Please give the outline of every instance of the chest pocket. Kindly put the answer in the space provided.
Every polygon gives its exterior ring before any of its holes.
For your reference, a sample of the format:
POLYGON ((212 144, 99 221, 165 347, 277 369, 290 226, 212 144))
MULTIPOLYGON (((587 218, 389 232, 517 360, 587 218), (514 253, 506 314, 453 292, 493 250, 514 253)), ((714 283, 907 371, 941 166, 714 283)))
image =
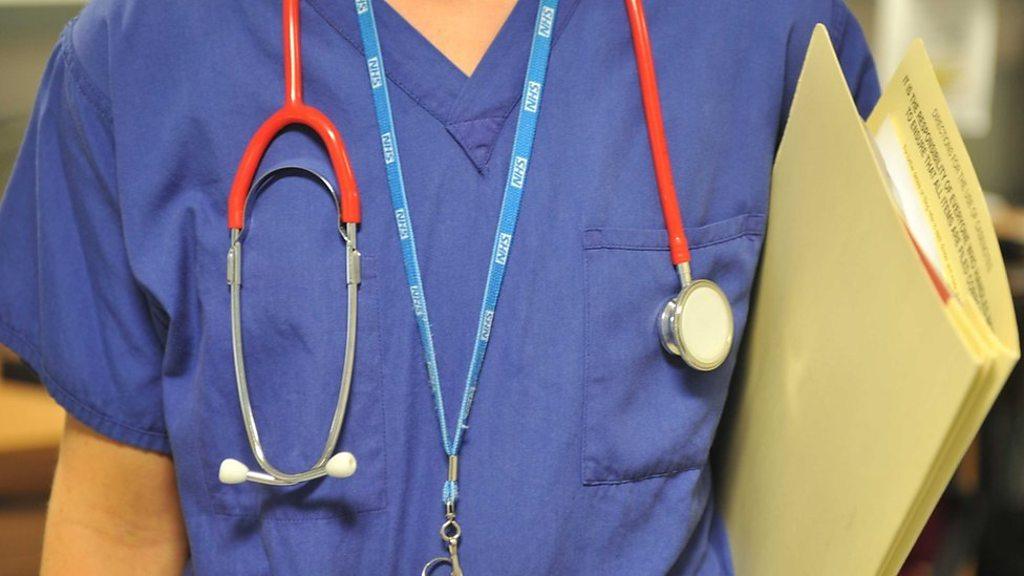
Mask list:
MULTIPOLYGON (((617 484, 670 475, 704 467, 721 414, 735 362, 737 344, 725 364, 712 372, 698 372, 662 349, 656 331, 656 320, 665 302, 680 289, 678 278, 670 264, 666 232, 662 229, 604 229, 586 230, 583 238, 585 295, 585 352, 582 451, 582 478, 585 485, 617 484)), ((689 230, 694 278, 714 279, 726 293, 733 308, 737 343, 741 338, 748 312, 750 292, 761 245, 765 220, 762 215, 744 215, 689 230)))
MULTIPOLYGON (((269 185, 257 200, 250 202, 242 272, 241 313, 249 393, 260 438, 269 461, 285 472, 306 470, 322 452, 339 392, 345 351, 347 291, 344 244, 338 234, 337 212, 328 194, 309 178, 291 175, 269 185)), ((194 436, 201 456, 203 478, 214 512, 227 515, 300 520, 351 515, 385 508, 386 469, 382 383, 378 264, 372 253, 363 255, 354 372, 344 425, 335 451, 351 451, 359 463, 355 474, 347 479, 322 478, 287 488, 250 483, 223 485, 217 477, 221 460, 234 457, 258 471, 245 434, 233 370, 228 293, 223 270, 228 243, 226 232, 218 228, 203 259, 201 303, 204 331, 197 413, 190 435, 194 436)))

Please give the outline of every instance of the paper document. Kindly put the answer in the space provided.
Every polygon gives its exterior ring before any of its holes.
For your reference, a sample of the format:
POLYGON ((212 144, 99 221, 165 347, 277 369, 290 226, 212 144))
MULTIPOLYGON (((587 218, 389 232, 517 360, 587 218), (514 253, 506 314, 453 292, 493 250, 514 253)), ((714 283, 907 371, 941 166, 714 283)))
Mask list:
POLYGON ((729 533, 738 575, 895 575, 1019 355, 1017 328, 1004 268, 981 189, 922 45, 915 42, 867 125, 859 117, 826 30, 820 25, 813 36, 774 168, 765 249, 744 350, 719 445, 718 495, 729 533))

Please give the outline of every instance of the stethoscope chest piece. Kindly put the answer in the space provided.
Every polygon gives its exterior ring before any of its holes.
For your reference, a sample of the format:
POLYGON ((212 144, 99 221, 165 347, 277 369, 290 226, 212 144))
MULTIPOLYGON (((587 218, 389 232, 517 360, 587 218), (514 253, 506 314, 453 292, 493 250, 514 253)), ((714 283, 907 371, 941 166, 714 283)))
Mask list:
POLYGON ((677 296, 667 302, 659 318, 659 334, 662 345, 669 352, 680 357, 692 368, 702 371, 710 371, 719 367, 727 359, 732 347, 734 325, 731 307, 727 297, 720 287, 710 280, 700 279, 686 284, 677 296))

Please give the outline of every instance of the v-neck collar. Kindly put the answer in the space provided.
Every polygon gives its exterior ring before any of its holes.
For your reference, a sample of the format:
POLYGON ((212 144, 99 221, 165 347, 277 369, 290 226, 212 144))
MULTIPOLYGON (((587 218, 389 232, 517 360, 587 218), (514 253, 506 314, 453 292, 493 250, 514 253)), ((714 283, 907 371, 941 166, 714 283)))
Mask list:
MULTIPOLYGON (((461 147, 479 171, 483 171, 489 162, 495 142, 520 98, 530 50, 530 45, 538 4, 535 0, 519 0, 494 39, 472 75, 468 77, 385 1, 375 1, 374 5, 388 79, 442 124, 461 147)), ((357 19, 352 2, 343 0, 306 0, 321 16, 362 54, 362 46, 357 19)), ((556 42, 572 15, 578 0, 560 0, 552 43, 556 42)), ((400 132, 401 118, 396 120, 400 132)))

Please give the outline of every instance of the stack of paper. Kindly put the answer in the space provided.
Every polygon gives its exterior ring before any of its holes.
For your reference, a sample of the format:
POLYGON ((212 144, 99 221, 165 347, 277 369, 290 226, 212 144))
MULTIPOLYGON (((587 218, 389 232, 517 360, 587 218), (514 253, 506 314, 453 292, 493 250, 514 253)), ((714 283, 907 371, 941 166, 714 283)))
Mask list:
POLYGON ((896 574, 1019 355, 1018 332, 1001 255, 978 181, 921 42, 913 45, 866 126, 859 117, 825 29, 820 25, 813 35, 774 170, 765 250, 742 362, 720 448, 719 497, 726 518, 738 575, 848 575, 896 574))

